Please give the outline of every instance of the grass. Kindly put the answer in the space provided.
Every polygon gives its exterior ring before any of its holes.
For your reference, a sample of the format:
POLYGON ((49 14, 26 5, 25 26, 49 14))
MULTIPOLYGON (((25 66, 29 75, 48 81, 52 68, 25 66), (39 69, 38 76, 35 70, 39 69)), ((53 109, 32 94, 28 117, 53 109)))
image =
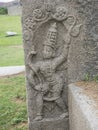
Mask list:
POLYGON ((22 45, 22 37, 21 20, 20 16, 12 16, 4 15, 0 15, 0 66, 13 66, 22 65, 24 64, 23 53, 23 48, 21 47, 22 45), (6 32, 9 31, 17 32, 18 34, 17 36, 7 37, 6 36, 6 32))
POLYGON ((13 46, 8 46, 4 47, 0 47, 0 66, 12 66, 17 65, 15 66, 19 65, 23 65, 24 64, 23 55, 23 48, 18 46, 19 47, 15 46, 17 47, 13 46))
MULTIPOLYGON (((23 75, 17 75, 19 76, 14 76, 10 77, 0 78, 0 130, 27 130, 27 119, 26 102, 26 98, 25 87, 24 83, 25 79, 23 75)), ((23 54, 22 42, 21 25, 21 21, 19 16, 7 16, 4 15, 0 16, 0 66, 24 65, 23 54), (19 34, 16 36, 10 37, 6 37, 6 32, 9 31, 17 32, 19 34)))
POLYGON ((10 77, 0 78, 0 130, 27 130, 27 119, 26 102, 26 98, 25 87, 24 83, 25 79, 23 75, 21 74, 22 75, 14 76, 10 77))
POLYGON ((20 16, 14 16, 0 15, 0 46, 16 45, 21 45, 22 43, 22 32, 21 29, 22 31, 21 26, 21 20, 20 16), (6 36, 6 32, 9 31, 17 32, 19 34, 17 36, 7 37, 6 36))

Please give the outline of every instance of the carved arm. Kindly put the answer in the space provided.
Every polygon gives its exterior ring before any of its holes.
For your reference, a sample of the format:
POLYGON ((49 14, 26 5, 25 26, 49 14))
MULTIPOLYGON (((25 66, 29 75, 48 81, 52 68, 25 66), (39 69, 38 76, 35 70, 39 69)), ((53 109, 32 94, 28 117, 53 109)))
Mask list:
MULTIPOLYGON (((41 84, 42 83, 42 81, 38 73, 39 72, 39 69, 40 67, 39 66, 40 66, 40 63, 39 62, 34 64, 32 63, 32 57, 36 55, 36 52, 35 51, 32 51, 28 54, 28 56, 27 56, 27 64, 30 67, 30 73, 33 78, 35 74, 41 84)), ((32 81, 32 78, 29 77, 29 80, 30 82, 32 81), (31 81, 30 80, 31 80, 31 81)), ((32 83, 35 84, 33 83, 35 81, 33 80, 33 82, 32 83)))
POLYGON ((53 65, 55 69, 65 61, 66 61, 68 56, 68 52, 69 46, 65 44, 64 45, 63 50, 61 55, 59 57, 55 58, 54 62, 52 63, 55 65, 53 65))

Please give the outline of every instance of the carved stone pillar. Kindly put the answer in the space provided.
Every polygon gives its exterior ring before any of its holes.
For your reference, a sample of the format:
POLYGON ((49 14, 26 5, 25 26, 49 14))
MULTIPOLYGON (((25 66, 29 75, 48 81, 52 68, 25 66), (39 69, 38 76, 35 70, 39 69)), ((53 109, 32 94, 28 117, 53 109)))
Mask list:
POLYGON ((28 115, 29 129, 32 130, 68 130, 68 117, 67 94, 67 90, 68 82, 74 79, 75 80, 78 75, 75 74, 75 77, 72 77, 71 73, 74 68, 75 63, 71 69, 72 64, 71 57, 73 54, 72 50, 74 45, 78 43, 78 41, 80 46, 84 34, 81 30, 83 23, 83 19, 79 16, 77 11, 74 7, 74 2, 70 0, 66 0, 66 2, 63 0, 23 0, 22 3, 23 10, 22 14, 23 32, 24 48, 25 54, 26 76, 27 95, 28 107, 28 115))

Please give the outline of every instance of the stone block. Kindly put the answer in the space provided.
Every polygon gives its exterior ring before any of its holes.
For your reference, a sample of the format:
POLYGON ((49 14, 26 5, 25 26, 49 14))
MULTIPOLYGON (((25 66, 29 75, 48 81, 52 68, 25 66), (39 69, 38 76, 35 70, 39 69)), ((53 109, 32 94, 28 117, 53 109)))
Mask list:
POLYGON ((52 119, 44 119, 38 122, 34 121, 36 122, 30 122, 29 126, 30 130, 68 130, 69 126, 69 122, 68 118, 65 118, 65 115, 62 115, 61 117, 54 119, 50 118, 52 119))
POLYGON ((94 107, 95 105, 94 101, 90 99, 90 98, 83 93, 83 89, 82 89, 77 86, 73 84, 70 84, 69 87, 69 91, 68 89, 69 93, 69 126, 70 130, 98 130, 98 120, 97 113, 98 115, 98 110, 94 107))

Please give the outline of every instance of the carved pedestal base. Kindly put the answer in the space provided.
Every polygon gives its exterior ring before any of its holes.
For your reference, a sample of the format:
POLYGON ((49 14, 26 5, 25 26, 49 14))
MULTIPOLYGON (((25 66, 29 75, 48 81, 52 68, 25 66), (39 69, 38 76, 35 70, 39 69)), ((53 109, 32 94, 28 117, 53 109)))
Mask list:
POLYGON ((63 114, 61 117, 57 118, 44 119, 40 121, 29 122, 29 129, 32 130, 68 130, 69 129, 68 126, 69 123, 67 122, 69 121, 68 118, 66 118, 63 114))

